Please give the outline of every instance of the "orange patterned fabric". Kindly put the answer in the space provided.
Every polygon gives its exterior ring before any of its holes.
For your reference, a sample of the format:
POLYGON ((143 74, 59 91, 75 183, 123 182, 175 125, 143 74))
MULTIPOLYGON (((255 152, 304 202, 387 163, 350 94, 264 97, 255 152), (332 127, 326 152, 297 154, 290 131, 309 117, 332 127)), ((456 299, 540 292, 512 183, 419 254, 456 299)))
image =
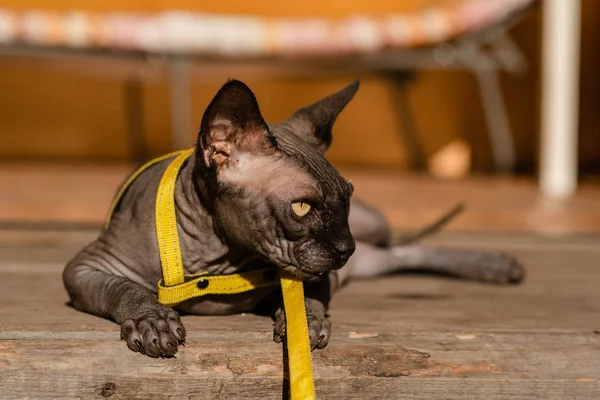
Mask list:
POLYGON ((449 40, 493 24, 531 5, 537 0, 447 0, 442 4, 413 13, 381 16, 354 15, 339 21, 315 18, 295 19, 264 19, 247 16, 231 16, 174 11, 155 14, 123 13, 54 12, 34 10, 22 12, 0 9, 0 43, 78 48, 116 49, 149 52, 189 53, 200 55, 239 56, 302 55, 328 55, 377 52, 388 49, 425 46, 449 40))

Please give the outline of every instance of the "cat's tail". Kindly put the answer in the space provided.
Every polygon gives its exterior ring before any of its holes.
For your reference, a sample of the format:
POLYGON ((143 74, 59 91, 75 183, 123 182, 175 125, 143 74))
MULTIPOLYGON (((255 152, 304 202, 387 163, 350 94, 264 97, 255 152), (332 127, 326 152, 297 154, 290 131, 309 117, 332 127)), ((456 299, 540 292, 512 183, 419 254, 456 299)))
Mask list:
POLYGON ((382 246, 362 241, 357 241, 355 253, 350 259, 345 267, 337 271, 337 285, 341 286, 353 278, 368 278, 397 273, 407 273, 437 274, 469 280, 498 284, 514 284, 522 282, 525 277, 525 270, 519 261, 510 254, 489 250, 473 250, 445 247, 434 247, 417 245, 413 243, 436 233, 462 212, 466 206, 461 203, 455 206, 445 214, 429 225, 415 232, 390 238, 386 246, 382 246))
POLYGON ((522 282, 525 276, 525 270, 519 261, 511 255, 500 252, 488 250, 472 250, 443 247, 432 247, 412 244, 437 232, 463 211, 465 207, 461 202, 455 206, 448 212, 431 224, 418 231, 408 234, 392 237, 389 246, 381 247, 365 243, 358 242, 356 251, 347 264, 341 271, 340 277, 342 282, 352 278, 367 278, 396 273, 407 272, 429 274, 439 274, 464 279, 499 284, 512 284, 522 282))
POLYGON ((393 235, 390 242, 390 246, 401 246, 410 244, 423 239, 437 232, 441 229, 457 216, 464 211, 465 207, 464 203, 460 203, 456 205, 448 212, 431 224, 417 231, 406 234, 399 234, 393 235))
POLYGON ((346 266, 339 271, 343 273, 342 279, 363 278, 368 278, 397 273, 408 273, 431 274, 449 276, 461 279, 500 284, 513 284, 522 282, 525 276, 525 270, 519 261, 511 255, 501 252, 489 250, 475 250, 446 247, 433 247, 418 245, 410 245, 394 246, 386 248, 377 247, 364 243, 357 243, 357 249, 346 266))

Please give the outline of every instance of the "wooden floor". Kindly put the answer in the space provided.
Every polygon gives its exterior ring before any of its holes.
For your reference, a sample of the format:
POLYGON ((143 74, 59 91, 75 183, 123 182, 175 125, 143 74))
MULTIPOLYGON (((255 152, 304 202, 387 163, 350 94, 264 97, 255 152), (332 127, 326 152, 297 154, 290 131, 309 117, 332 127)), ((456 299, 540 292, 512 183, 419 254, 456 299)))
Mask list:
MULTIPOLYGON (((459 202, 465 202, 468 210, 448 226, 449 231, 492 232, 527 232, 546 235, 583 234, 600 233, 600 184, 587 184, 580 187, 577 195, 567 201, 552 201, 541 197, 534 180, 499 178, 473 178, 462 181, 444 181, 393 172, 376 172, 353 168, 342 168, 342 174, 353 181, 356 196, 374 205, 385 212, 394 227, 402 229, 418 228, 432 221, 459 202)), ((52 221, 100 223, 105 216, 112 198, 125 177, 132 169, 132 165, 60 165, 0 163, 0 223, 19 221, 52 221)))
MULTIPOLYGON (((514 252, 527 268, 527 280, 520 286, 499 287, 434 277, 404 275, 353 282, 334 298, 331 309, 334 334, 327 349, 313 353, 318 399, 555 399, 600 399, 600 189, 584 188, 577 198, 565 203, 545 203, 528 182, 486 181, 444 183, 351 171, 358 193, 382 206, 396 227, 415 227, 432 219, 455 201, 467 199, 472 206, 469 212, 450 225, 448 231, 426 242, 430 244, 497 249, 514 252)), ((0 258, 0 399, 46 398, 177 399, 281 399, 282 383, 282 347, 271 340, 272 320, 251 314, 222 317, 182 317, 189 333, 186 346, 174 360, 152 359, 129 351, 119 337, 119 327, 111 322, 75 311, 66 305, 67 298, 60 275, 65 262, 96 235, 94 230, 20 228, 9 221, 100 221, 124 169, 120 167, 64 170, 50 168, 10 171, 0 168, 0 258)))
MULTIPOLYGON (((353 282, 335 297, 331 309, 334 333, 329 346, 313 355, 317 393, 321 399, 377 398, 422 399, 600 399, 600 335, 593 332, 600 327, 600 247, 596 238, 544 239, 521 236, 446 234, 431 242, 451 246, 463 245, 513 250, 529 268, 526 282, 521 286, 497 287, 432 277, 400 276, 353 282)), ((272 323, 269 318, 250 315, 223 317, 183 317, 189 333, 187 345, 174 360, 155 360, 129 351, 119 337, 118 325, 74 310, 65 305, 67 298, 60 278, 64 262, 94 234, 86 231, 56 232, 0 231, 0 301, 0 399, 42 398, 94 398, 103 393, 117 399, 143 398, 254 399, 281 399, 282 375, 282 348, 270 339, 272 323)))

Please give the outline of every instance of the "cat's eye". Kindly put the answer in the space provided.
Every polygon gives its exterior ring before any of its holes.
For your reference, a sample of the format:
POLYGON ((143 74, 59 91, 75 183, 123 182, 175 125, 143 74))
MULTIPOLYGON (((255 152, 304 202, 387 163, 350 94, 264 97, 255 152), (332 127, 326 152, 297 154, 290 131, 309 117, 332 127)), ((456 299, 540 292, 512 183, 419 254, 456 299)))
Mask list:
POLYGON ((311 205, 305 202, 299 201, 300 202, 296 202, 292 203, 292 209, 294 213, 295 214, 300 217, 302 217, 308 214, 308 213, 311 209, 311 205))

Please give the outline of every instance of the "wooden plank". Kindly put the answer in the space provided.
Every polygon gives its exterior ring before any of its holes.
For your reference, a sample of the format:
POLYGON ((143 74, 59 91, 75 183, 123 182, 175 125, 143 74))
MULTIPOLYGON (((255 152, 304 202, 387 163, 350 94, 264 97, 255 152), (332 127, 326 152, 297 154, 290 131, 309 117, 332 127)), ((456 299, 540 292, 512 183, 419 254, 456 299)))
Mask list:
MULTIPOLYGON (((599 374, 600 338, 594 335, 526 334, 480 335, 428 334, 375 335, 375 337, 356 335, 351 338, 336 334, 332 345, 314 355, 316 387, 320 398, 407 398, 430 399, 444 394, 444 398, 481 398, 485 396, 495 399, 563 398, 568 395, 591 399, 600 394, 598 380, 599 374)), ((10 398, 35 397, 87 398, 99 394, 106 385, 115 384, 114 398, 280 398, 282 383, 281 349, 266 335, 250 335, 242 337, 234 333, 217 332, 210 334, 191 333, 187 347, 174 359, 156 360, 123 350, 123 343, 101 335, 84 340, 70 338, 70 333, 63 333, 59 339, 0 340, 0 390, 10 398)))
MULTIPOLYGON (((462 181, 445 181, 419 176, 409 176, 394 172, 375 171, 358 168, 342 168, 341 172, 347 179, 351 179, 356 189, 355 196, 368 202, 384 212, 393 227, 399 229, 417 229, 431 222, 446 212, 457 203, 462 202, 467 205, 466 211, 448 225, 446 229, 451 231, 490 232, 501 232, 505 233, 522 232, 550 235, 587 234, 598 234, 600 223, 600 189, 598 185, 582 183, 577 194, 571 200, 558 202, 540 199, 538 189, 533 181, 525 179, 489 178, 472 178, 462 181)), ((58 165, 2 163, 0 167, 0 187, 10 187, 11 191, 0 191, 0 228, 3 221, 51 221, 101 223, 104 219, 113 196, 126 175, 132 170, 132 166, 124 165, 101 166, 87 165, 58 165)))
MULTIPOLYGON (((513 250, 526 264, 529 276, 522 286, 498 287, 438 278, 403 275, 353 282, 335 296, 331 308, 334 333, 327 349, 313 353, 318 398, 331 399, 399 398, 406 399, 599 399, 600 395, 600 336, 593 331, 599 328, 600 301, 597 239, 587 237, 562 239, 500 235, 462 235, 442 235, 430 243, 448 246, 469 246, 513 250)), ((92 232, 22 232, 19 240, 14 232, 0 231, 0 302, 0 391, 2 399, 41 398, 183 398, 214 399, 281 398, 283 379, 281 346, 271 341, 272 321, 266 317, 246 314, 223 317, 182 317, 189 333, 187 346, 174 359, 156 360, 129 351, 119 337, 119 327, 114 323, 68 308, 60 274, 65 261, 93 236, 92 232)))
MULTIPOLYGON (((499 287, 450 280, 408 276, 389 277, 375 280, 352 282, 334 297, 330 311, 335 330, 380 332, 413 331, 475 331, 492 332, 523 331, 527 332, 548 330, 562 332, 591 332, 600 327, 600 294, 597 290, 600 271, 596 266, 578 266, 567 269, 562 266, 551 267, 551 257, 547 258, 547 267, 530 267, 528 280, 523 286, 499 287)), ((62 265, 56 264, 46 269, 34 266, 14 265, 0 268, 5 283, 0 284, 1 300, 8 306, 0 308, 0 330, 52 330, 66 331, 88 329, 118 332, 117 327, 109 322, 71 309, 65 305, 68 300, 61 278, 62 265), (11 268, 22 268, 23 272, 16 272, 11 268)), ((183 317, 189 331, 206 330, 206 326, 219 326, 237 330, 252 329, 267 332, 272 323, 267 319, 251 315, 224 317, 183 317)))
MULTIPOLYGON (((451 380, 443 378, 437 379, 379 379, 357 378, 349 380, 316 381, 316 390, 320 399, 403 399, 428 400, 441 398, 445 400, 480 399, 522 400, 539 399, 597 399, 599 394, 596 383, 588 381, 572 382, 529 380, 483 380, 475 379, 451 380)), ((169 376, 150 379, 141 379, 137 377, 113 377, 91 379, 86 382, 80 382, 76 377, 68 376, 58 380, 53 377, 36 377, 28 379, 12 373, 4 378, 22 382, 23 386, 32 389, 14 394, 9 394, 5 399, 22 399, 36 392, 36 398, 82 399, 108 397, 114 399, 280 399, 281 383, 241 377, 230 384, 193 379, 173 379, 169 376)))
MULTIPOLYGON (((446 279, 404 275, 373 280, 352 282, 334 297, 331 310, 335 330, 352 331, 361 330, 365 327, 375 331, 417 330, 422 331, 461 331, 466 328, 490 332, 546 330, 584 332, 589 332, 600 327, 597 317, 600 313, 600 293, 596 290, 600 281, 600 270, 596 267, 600 251, 595 238, 550 239, 498 236, 449 235, 445 234, 429 242, 436 245, 490 248, 514 251, 527 267, 527 281, 521 286, 499 287, 446 279)), ((51 329, 69 331, 92 328, 99 330, 116 330, 112 323, 73 310, 65 306, 68 298, 62 284, 61 274, 64 263, 84 244, 95 236, 89 232, 13 232, 2 235, 0 230, 0 271, 4 278, 0 284, 0 300, 19 307, 0 307, 0 330, 50 330, 47 324, 56 321, 51 329), (16 248, 17 236, 24 245, 16 248)), ((186 317, 184 321, 191 330, 204 330, 206 321, 222 326, 252 324, 252 329, 269 331, 270 320, 248 315, 241 323, 240 316, 205 318, 186 317)))

